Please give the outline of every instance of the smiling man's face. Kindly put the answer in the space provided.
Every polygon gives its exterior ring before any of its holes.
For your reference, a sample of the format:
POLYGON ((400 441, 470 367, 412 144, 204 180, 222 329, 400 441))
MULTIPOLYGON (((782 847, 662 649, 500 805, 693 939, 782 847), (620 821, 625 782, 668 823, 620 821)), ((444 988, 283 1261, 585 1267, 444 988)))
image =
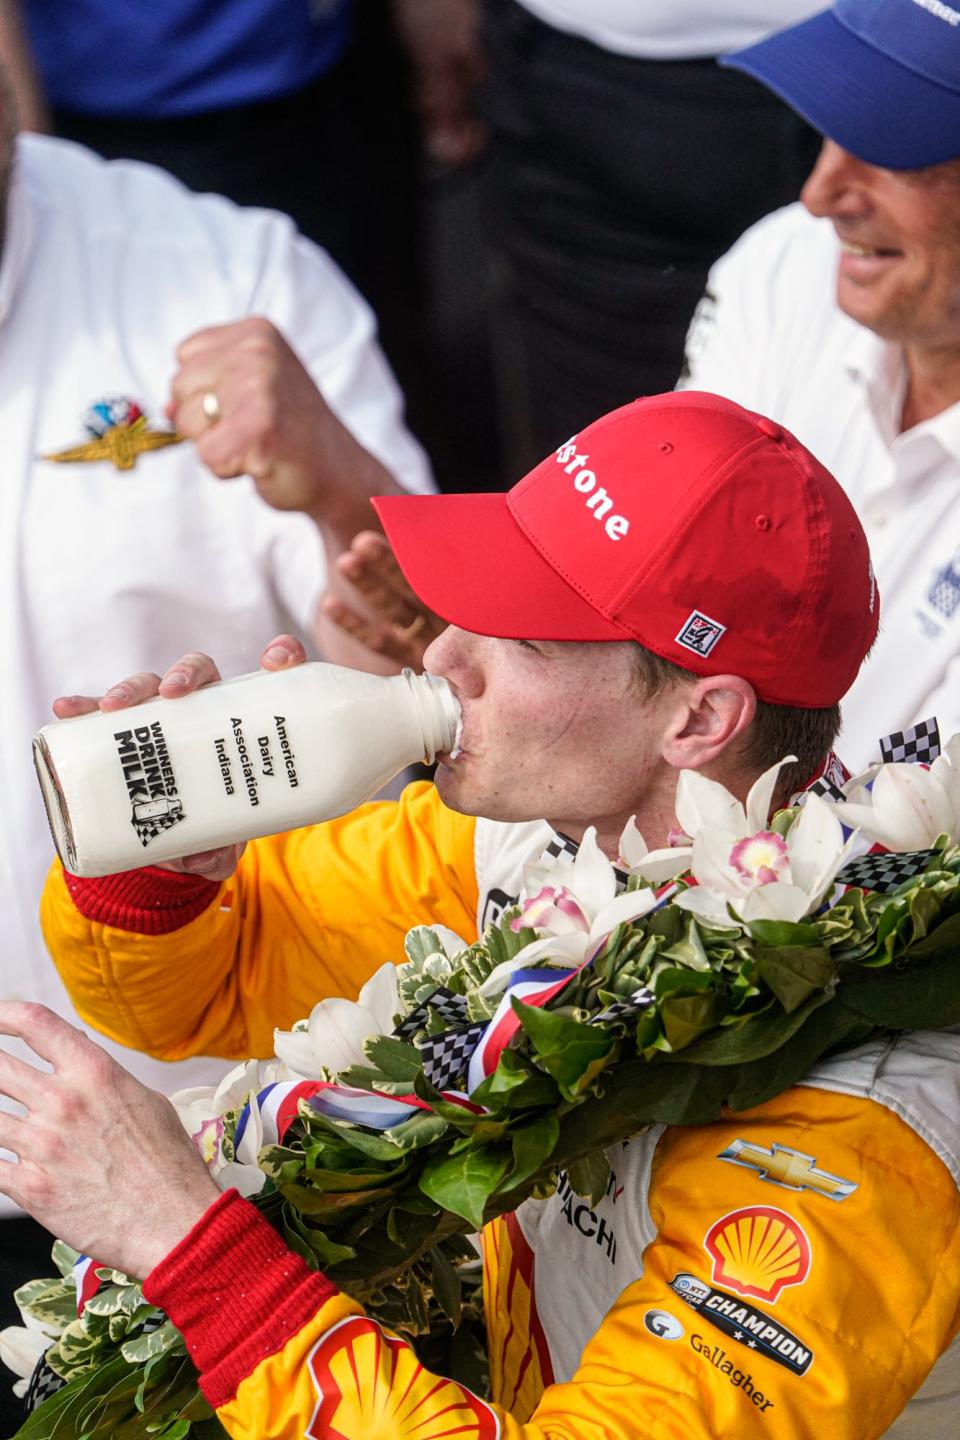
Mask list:
POLYGON ((817 164, 803 189, 802 200, 812 215, 831 219, 841 246, 837 277, 837 303, 845 313, 883 338, 927 349, 945 347, 960 348, 960 159, 917 171, 888 170, 866 164, 826 139, 817 164))

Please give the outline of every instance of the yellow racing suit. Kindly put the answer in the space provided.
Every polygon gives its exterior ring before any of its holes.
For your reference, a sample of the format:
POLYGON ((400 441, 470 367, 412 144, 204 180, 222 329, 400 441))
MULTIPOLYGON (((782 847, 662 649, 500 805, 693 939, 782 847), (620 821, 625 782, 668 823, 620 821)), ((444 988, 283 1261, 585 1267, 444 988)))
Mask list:
MULTIPOLYGON (((804 1083, 756 1109, 696 1127, 659 1127, 609 1152, 612 1179, 603 1200, 590 1206, 561 1174, 556 1193, 488 1226, 482 1235, 491 1373, 490 1400, 421 1368, 410 1348, 290 1252, 247 1202, 229 1192, 147 1279, 147 1292, 181 1327, 221 1421, 234 1437, 310 1437, 314 1440, 487 1440, 750 1440, 764 1435, 782 1440, 956 1440, 960 1421, 960 1035, 940 1032, 882 1038, 817 1066, 804 1083)), ((457 816, 443 807, 431 785, 411 786, 398 803, 366 806, 350 817, 250 844, 233 879, 222 886, 152 870, 87 882, 52 871, 42 905, 47 943, 82 1015, 106 1034, 169 1058, 196 1053, 269 1056, 274 1025, 287 1027, 326 993, 352 994, 383 960, 398 959, 410 923, 444 923, 468 938, 519 891, 522 862, 563 844, 545 825, 511 826, 457 816)))

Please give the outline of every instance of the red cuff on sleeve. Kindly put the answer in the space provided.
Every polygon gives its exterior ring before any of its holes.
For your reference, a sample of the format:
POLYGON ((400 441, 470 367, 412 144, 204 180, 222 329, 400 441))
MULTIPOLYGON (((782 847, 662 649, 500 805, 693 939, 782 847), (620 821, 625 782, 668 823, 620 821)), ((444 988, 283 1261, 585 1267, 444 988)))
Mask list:
POLYGON ((280 1350, 338 1290, 325 1276, 309 1269, 250 1203, 232 1189, 218 1198, 173 1251, 150 1272, 142 1287, 147 1300, 163 1309, 184 1336, 192 1358, 200 1371, 203 1393, 216 1409, 233 1398, 239 1385, 264 1359, 280 1350))
POLYGON ((196 918, 213 903, 220 889, 219 883, 198 875, 188 875, 151 867, 90 879, 81 878, 65 870, 64 879, 76 907, 86 919, 116 928, 145 935, 162 935, 179 929, 196 918))

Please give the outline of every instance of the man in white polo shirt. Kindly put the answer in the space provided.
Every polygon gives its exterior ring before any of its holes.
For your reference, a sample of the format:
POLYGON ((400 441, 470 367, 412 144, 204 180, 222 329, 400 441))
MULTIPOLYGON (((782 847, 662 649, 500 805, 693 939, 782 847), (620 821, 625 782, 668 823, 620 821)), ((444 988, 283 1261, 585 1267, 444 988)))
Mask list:
MULTIPOLYGON (((4 784, 0 830, 0 994, 43 1002, 72 1018, 75 1013, 45 952, 37 918, 38 897, 53 850, 30 760, 31 734, 49 718, 49 697, 64 686, 81 689, 90 673, 105 684, 132 666, 163 670, 196 636, 229 652, 230 671, 246 669, 254 640, 288 629, 307 636, 325 578, 324 543, 333 554, 372 516, 365 495, 387 488, 430 489, 426 457, 403 423, 401 394, 379 350, 372 313, 329 258, 276 213, 239 210, 222 199, 192 195, 160 171, 120 162, 111 165, 70 143, 32 136, 14 142, 11 115, 0 106, 0 447, 0 646, 4 679, 0 692, 4 784)), ((38 1272, 46 1243, 0 1198, 0 1327, 13 1285, 38 1272)), ((167 1091, 223 1073, 219 1061, 176 1068, 124 1052, 142 1078, 167 1091)), ((0 1435, 15 1428, 6 1385, 0 1387, 0 1435)))
POLYGON ((827 137, 799 204, 775 213, 756 224, 714 268, 688 339, 687 386, 715 391, 784 422, 844 484, 866 529, 884 603, 884 622, 873 653, 845 701, 841 751, 849 765, 875 758, 877 736, 889 720, 905 725, 936 714, 946 735, 960 729, 960 10, 934 0, 838 0, 834 8, 729 57, 729 62, 766 84, 827 137))

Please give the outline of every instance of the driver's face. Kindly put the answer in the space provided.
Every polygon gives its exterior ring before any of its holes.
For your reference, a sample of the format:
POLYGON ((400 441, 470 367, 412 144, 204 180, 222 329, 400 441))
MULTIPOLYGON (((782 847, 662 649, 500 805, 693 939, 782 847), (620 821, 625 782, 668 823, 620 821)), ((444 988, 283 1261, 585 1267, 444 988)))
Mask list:
POLYGON ((575 835, 591 823, 612 831, 639 809, 648 786, 667 768, 659 749, 661 699, 642 696, 633 677, 632 646, 623 642, 591 644, 508 640, 476 635, 451 626, 432 643, 424 657, 425 668, 448 679, 462 704, 464 721, 461 754, 454 760, 442 756, 435 781, 443 801, 453 809, 498 820, 549 819, 559 828, 575 835))

